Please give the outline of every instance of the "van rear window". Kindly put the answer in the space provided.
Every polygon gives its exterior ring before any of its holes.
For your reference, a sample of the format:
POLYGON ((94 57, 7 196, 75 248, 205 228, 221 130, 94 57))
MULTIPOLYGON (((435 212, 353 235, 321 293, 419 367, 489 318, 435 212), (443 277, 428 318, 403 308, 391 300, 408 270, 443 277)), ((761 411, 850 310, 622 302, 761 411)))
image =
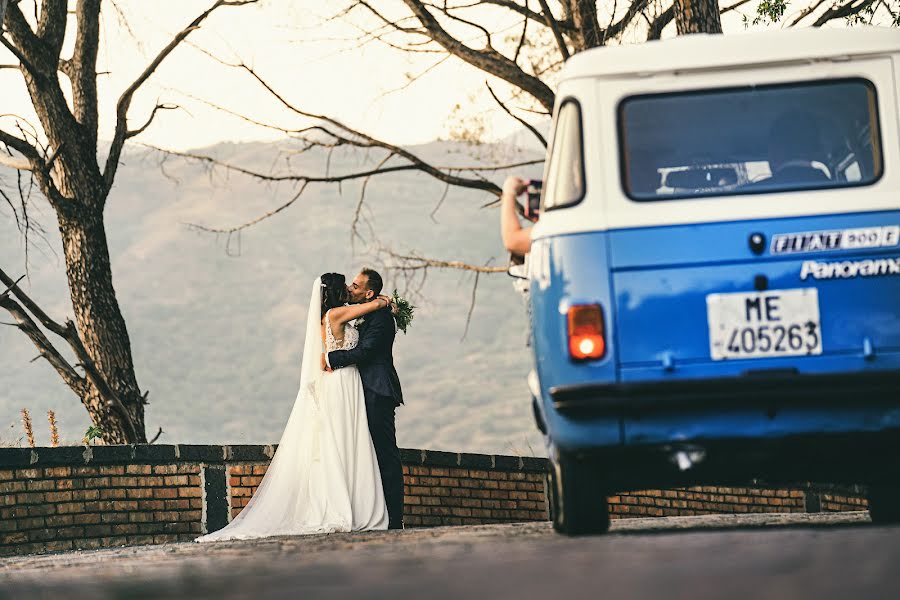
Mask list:
POLYGON ((875 88, 863 78, 766 86, 754 86, 697 92, 634 96, 621 101, 618 112, 623 186, 629 197, 638 201, 654 201, 703 196, 779 192, 866 185, 879 179, 883 170, 875 88))

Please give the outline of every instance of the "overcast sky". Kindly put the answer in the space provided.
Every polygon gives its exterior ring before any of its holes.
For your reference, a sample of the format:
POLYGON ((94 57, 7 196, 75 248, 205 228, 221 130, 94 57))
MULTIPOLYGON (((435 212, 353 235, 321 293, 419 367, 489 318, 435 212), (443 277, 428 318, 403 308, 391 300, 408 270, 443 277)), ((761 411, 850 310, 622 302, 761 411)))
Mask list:
MULTIPOLYGON (((455 105, 483 86, 484 75, 457 61, 449 61, 401 92, 389 93, 407 83, 406 73, 420 73, 436 59, 431 55, 407 55, 377 43, 356 50, 354 40, 359 32, 344 20, 323 23, 336 3, 310 0, 263 0, 259 5, 236 8, 222 7, 187 40, 227 61, 243 60, 254 67, 293 103, 305 110, 332 115, 354 126, 401 145, 429 141, 447 133, 446 120, 455 105)), ((186 110, 162 113, 138 140, 175 149, 193 148, 230 140, 266 139, 277 136, 208 108, 190 96, 200 97, 256 118, 292 127, 304 125, 263 93, 247 74, 220 65, 197 49, 183 43, 140 90, 128 115, 132 125, 141 124, 158 99, 182 105, 186 110)), ((101 137, 110 139, 116 98, 172 36, 210 5, 210 0, 118 1, 135 36, 122 27, 116 13, 105 3, 98 71, 110 73, 100 77, 101 137)), ((0 70, 0 114, 34 115, 21 77, 16 70, 0 70)), ((515 123, 498 124, 501 136, 516 130, 515 123)), ((0 63, 13 62, 7 53, 2 54, 0 63)), ((9 128, 9 116, 0 122, 9 128)))
MULTIPOLYGON (((222 59, 250 63, 290 101, 307 111, 331 115, 354 127, 400 145, 427 142, 448 134, 448 117, 456 104, 462 104, 470 114, 488 111, 488 137, 501 138, 520 129, 517 124, 501 112, 483 93, 486 75, 454 58, 445 62, 405 89, 391 93, 407 84, 407 74, 419 74, 436 60, 435 55, 408 55, 376 42, 358 50, 353 40, 360 34, 346 19, 325 21, 343 2, 316 0, 263 0, 257 5, 219 9, 188 41, 222 59), (472 105, 473 93, 479 99, 472 105)), ((133 127, 142 124, 157 100, 179 104, 185 110, 162 113, 138 141, 174 149, 197 148, 223 141, 271 139, 278 135, 208 108, 194 97, 203 98, 254 118, 296 128, 304 124, 263 93, 247 74, 221 65, 190 44, 182 44, 139 91, 128 114, 133 127)), ((109 73, 100 77, 101 138, 110 139, 116 99, 172 36, 211 4, 211 0, 117 0, 134 35, 128 32, 109 2, 105 2, 98 70, 109 73)), ((10 114, 34 118, 20 73, 0 68, 0 126, 11 127, 10 114)), ((504 10, 502 19, 484 23, 494 31, 519 27, 517 18, 504 10)), ((725 20, 726 31, 743 31, 738 14, 730 13, 725 20)), ((0 64, 13 62, 5 50, 0 53, 0 64)), ((397 11, 406 12, 398 0, 397 11)))

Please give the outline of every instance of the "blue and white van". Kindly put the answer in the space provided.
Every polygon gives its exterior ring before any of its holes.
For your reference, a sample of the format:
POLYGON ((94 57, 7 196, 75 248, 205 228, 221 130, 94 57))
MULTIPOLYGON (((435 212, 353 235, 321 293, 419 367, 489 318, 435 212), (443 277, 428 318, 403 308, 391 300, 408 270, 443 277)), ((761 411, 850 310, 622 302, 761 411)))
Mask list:
POLYGON ((552 139, 544 176, 541 219, 535 227, 529 263, 535 371, 530 379, 538 427, 546 434, 552 466, 552 505, 556 529, 571 534, 605 531, 610 523, 604 497, 612 492, 656 487, 762 479, 769 482, 814 481, 868 483, 873 520, 900 520, 900 85, 900 30, 873 28, 836 30, 806 30, 720 36, 696 35, 638 45, 595 49, 574 56, 566 63, 557 92, 552 139))

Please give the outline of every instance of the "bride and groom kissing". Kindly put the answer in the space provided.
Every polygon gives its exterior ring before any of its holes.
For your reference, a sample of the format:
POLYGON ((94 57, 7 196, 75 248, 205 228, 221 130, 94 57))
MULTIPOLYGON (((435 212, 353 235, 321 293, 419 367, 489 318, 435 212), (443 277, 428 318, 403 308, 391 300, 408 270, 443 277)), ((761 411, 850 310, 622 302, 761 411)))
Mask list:
POLYGON ((395 431, 395 410, 403 401, 399 379, 393 364, 392 349, 396 331, 391 298, 380 294, 384 283, 375 270, 363 269, 348 286, 343 274, 325 273, 314 282, 311 294, 298 393, 279 445, 266 473, 248 505, 225 528, 196 539, 201 542, 288 535, 392 529, 403 528, 403 472, 395 431))

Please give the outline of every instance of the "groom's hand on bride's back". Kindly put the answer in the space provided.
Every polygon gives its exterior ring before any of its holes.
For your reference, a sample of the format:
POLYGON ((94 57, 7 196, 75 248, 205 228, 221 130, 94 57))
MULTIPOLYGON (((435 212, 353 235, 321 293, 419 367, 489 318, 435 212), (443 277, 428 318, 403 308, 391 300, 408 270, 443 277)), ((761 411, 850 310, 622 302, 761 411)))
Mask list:
POLYGON ((326 356, 323 352, 321 355, 321 367, 323 371, 328 372, 333 372, 333 369, 329 367, 326 358, 326 356))

